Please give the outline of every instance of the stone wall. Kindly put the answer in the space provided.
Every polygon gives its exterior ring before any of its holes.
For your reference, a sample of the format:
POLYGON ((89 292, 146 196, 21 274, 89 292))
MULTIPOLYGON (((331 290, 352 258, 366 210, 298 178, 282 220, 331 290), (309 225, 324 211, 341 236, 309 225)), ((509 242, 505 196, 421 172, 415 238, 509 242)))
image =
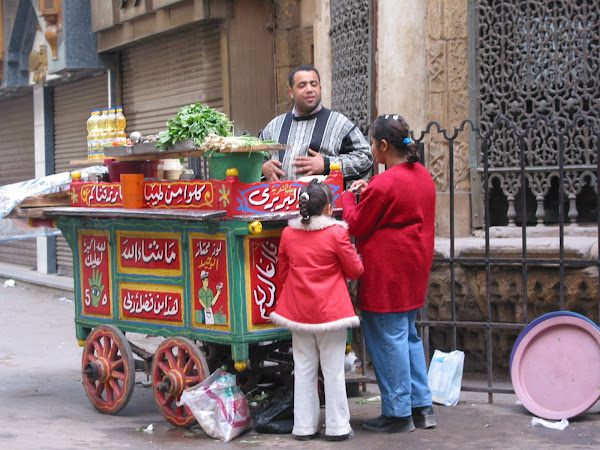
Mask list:
MULTIPOLYGON (((427 61, 426 122, 436 122, 452 136, 454 128, 459 127, 462 121, 469 118, 468 65, 468 0, 428 0, 426 27, 427 32, 426 47, 427 61)), ((441 135, 432 134, 426 141, 426 164, 434 179, 438 192, 437 216, 438 234, 442 236, 449 236, 450 226, 448 215, 450 182, 448 141, 441 135)), ((471 231, 471 225, 468 133, 463 133, 455 142, 452 150, 454 171, 455 236, 468 236, 471 231)))
POLYGON ((275 62, 277 93, 277 103, 276 110, 278 115, 291 110, 293 105, 288 92, 288 75, 293 68, 302 64, 313 64, 314 60, 312 48, 313 39, 312 24, 303 19, 303 17, 314 15, 312 5, 306 6, 299 0, 275 0, 275 62))
MULTIPOLYGON (((531 266, 527 272, 527 303, 524 299, 523 276, 522 266, 493 266, 490 271, 489 290, 489 309, 487 302, 487 284, 485 267, 480 265, 458 265, 455 270, 455 322, 488 322, 494 324, 491 329, 493 369, 496 375, 509 376, 509 363, 512 349, 521 329, 502 328, 502 324, 520 324, 529 323, 541 315, 562 309, 578 313, 593 320, 599 318, 598 291, 598 272, 596 267, 580 268, 566 268, 564 285, 565 297, 564 309, 560 307, 560 279, 558 267, 531 266)), ((452 321, 451 285, 450 272, 447 265, 434 265, 429 282, 428 297, 428 320, 433 321, 452 321)), ((487 347, 488 331, 486 327, 470 327, 457 327, 456 348, 465 351, 465 371, 486 373, 487 368, 487 347)), ((429 330, 431 353, 435 349, 450 351, 452 344, 452 329, 445 326, 435 326, 429 330)))

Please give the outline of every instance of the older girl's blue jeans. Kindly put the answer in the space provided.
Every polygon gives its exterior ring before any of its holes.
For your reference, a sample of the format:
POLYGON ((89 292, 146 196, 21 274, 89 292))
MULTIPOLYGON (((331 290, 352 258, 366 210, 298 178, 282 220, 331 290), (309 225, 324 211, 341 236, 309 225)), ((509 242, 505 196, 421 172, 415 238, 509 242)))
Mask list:
POLYGON ((427 406, 432 405, 431 394, 427 379, 427 371, 422 341, 418 335, 415 323, 415 317, 418 310, 399 313, 375 313, 361 310, 362 320, 362 329, 364 334, 367 350, 373 363, 382 400, 382 412, 383 416, 402 417, 411 416, 411 408, 427 406))

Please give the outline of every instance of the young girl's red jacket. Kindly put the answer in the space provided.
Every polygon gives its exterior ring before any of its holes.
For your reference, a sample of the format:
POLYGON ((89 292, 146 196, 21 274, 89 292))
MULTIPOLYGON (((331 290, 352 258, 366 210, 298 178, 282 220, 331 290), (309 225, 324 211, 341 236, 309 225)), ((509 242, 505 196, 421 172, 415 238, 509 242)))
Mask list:
POLYGON ((396 165, 370 179, 357 205, 355 194, 347 191, 342 194, 343 218, 348 223, 350 233, 355 236, 357 249, 363 260, 365 270, 358 283, 357 307, 366 311, 378 313, 404 312, 419 308, 424 305, 434 252, 436 190, 431 176, 425 167, 418 163, 405 163, 396 165))
POLYGON ((274 312, 269 317, 275 323, 296 332, 323 332, 358 326, 360 322, 354 310, 345 279, 356 279, 363 273, 363 265, 350 241, 346 223, 327 216, 312 216, 309 224, 303 224, 300 217, 290 220, 287 227, 283 230, 280 242, 278 270, 280 279, 284 284, 274 312))

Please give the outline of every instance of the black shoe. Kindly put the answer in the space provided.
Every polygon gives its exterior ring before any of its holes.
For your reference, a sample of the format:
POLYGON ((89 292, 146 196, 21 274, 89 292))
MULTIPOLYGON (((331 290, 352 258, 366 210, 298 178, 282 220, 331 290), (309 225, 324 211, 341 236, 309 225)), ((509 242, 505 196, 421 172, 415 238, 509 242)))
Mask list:
POLYGON ((342 441, 350 439, 354 436, 354 431, 351 429, 350 433, 342 435, 326 435, 325 438, 328 441, 342 441))
POLYGON ((418 428, 424 429, 429 428, 433 428, 437 425, 434 416, 434 412, 432 406, 425 406, 412 409, 412 414, 414 425, 418 428))
POLYGON ((293 435, 294 439, 301 441, 306 441, 315 439, 319 437, 320 436, 320 432, 318 430, 316 433, 308 435, 293 435))
POLYGON ((394 417, 382 415, 376 418, 367 421, 363 424, 363 428, 371 431, 392 433, 407 432, 412 432, 415 428, 412 418, 412 416, 402 417, 394 417))

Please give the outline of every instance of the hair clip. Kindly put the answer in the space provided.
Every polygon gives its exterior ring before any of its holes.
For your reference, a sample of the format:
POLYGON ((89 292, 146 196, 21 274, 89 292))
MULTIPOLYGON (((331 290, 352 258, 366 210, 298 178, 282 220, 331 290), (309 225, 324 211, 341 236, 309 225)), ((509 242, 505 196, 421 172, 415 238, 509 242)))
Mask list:
POLYGON ((303 192, 300 196, 300 199, 304 199, 304 200, 308 201, 310 197, 308 193, 307 192, 303 192))
POLYGON ((399 116, 397 115, 392 115, 386 114, 384 117, 386 120, 391 117, 393 118, 391 119, 398 120, 399 118, 399 116))
POLYGON ((411 142, 411 141, 410 137, 406 137, 403 141, 403 144, 406 145, 410 144, 411 142))

